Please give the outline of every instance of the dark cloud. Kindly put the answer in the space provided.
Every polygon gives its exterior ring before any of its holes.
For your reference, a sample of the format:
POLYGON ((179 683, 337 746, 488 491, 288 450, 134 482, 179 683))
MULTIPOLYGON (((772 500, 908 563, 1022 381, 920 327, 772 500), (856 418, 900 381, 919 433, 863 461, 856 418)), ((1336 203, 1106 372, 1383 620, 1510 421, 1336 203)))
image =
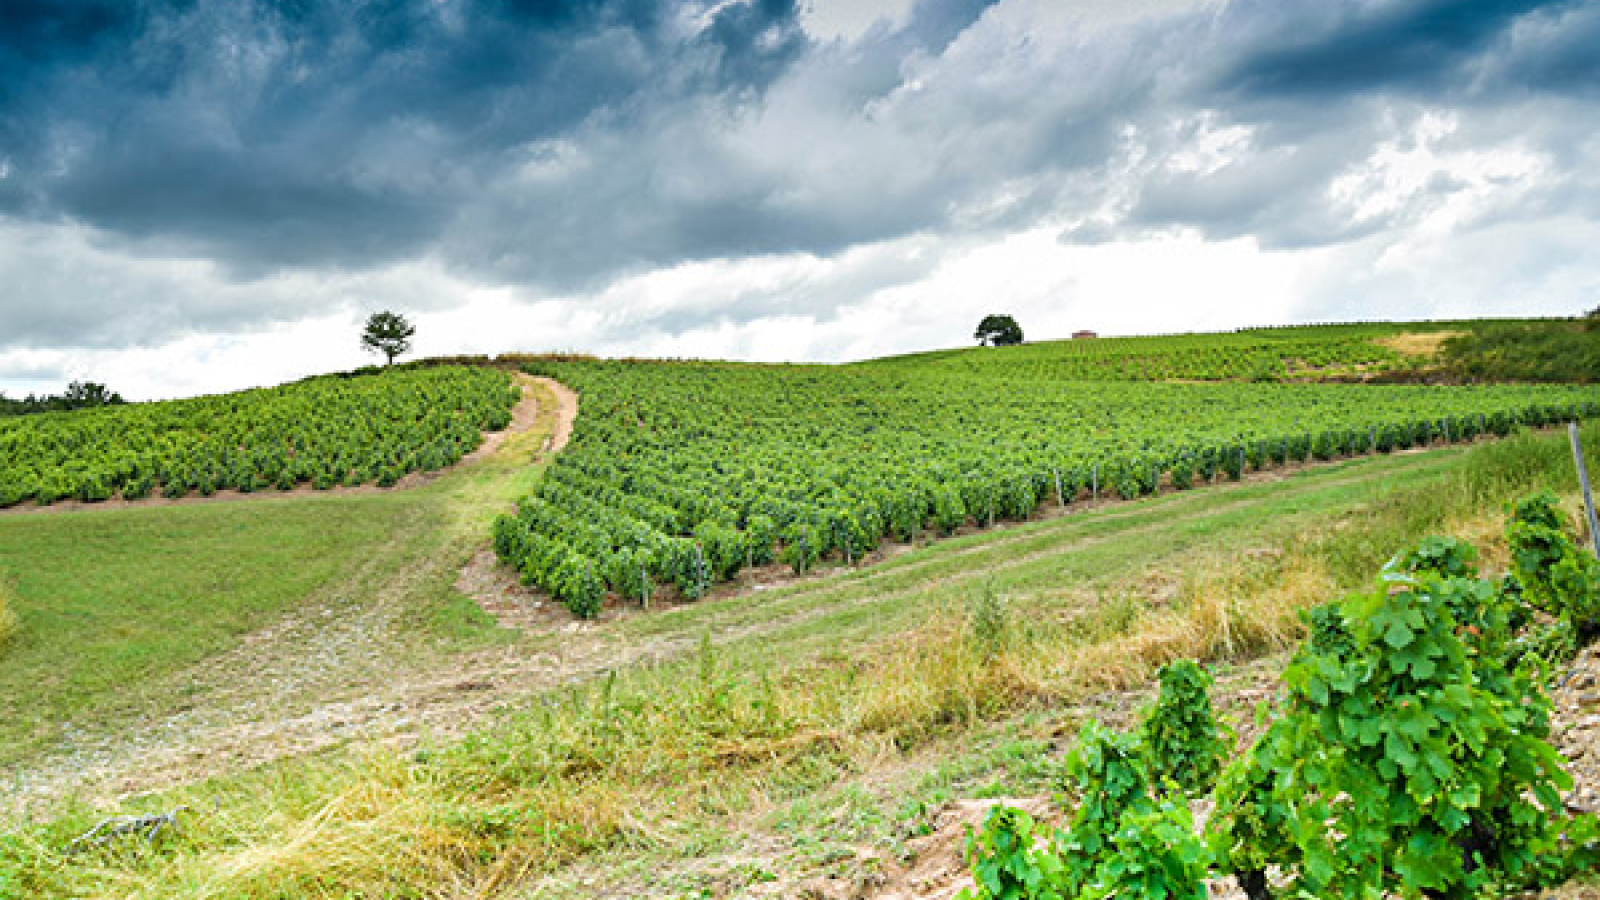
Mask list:
POLYGON ((1499 55, 1484 61, 1484 77, 1498 84, 1523 86, 1532 91, 1591 98, 1600 92, 1600 3, 1556 5, 1520 20, 1510 31, 1499 55))
POLYGON ((508 152, 605 116, 624 123, 639 109, 674 99, 760 91, 800 54, 805 44, 793 0, 755 0, 719 8, 701 30, 683 25, 691 8, 669 0, 619 0, 561 3, 508 0, 391 0, 358 4, 223 2, 208 4, 110 3, 9 5, 0 32, 9 36, 0 63, 0 84, 19 86, 0 96, 0 158, 9 174, 0 185, 0 212, 28 218, 81 222, 141 241, 154 238, 217 258, 244 276, 281 267, 360 267, 415 255, 478 193, 508 152))
POLYGON ((1257 20, 1260 46, 1231 65, 1225 83, 1248 94, 1315 98, 1378 90, 1454 91, 1466 85, 1466 64, 1498 41, 1519 18, 1540 10, 1570 6, 1566 0, 1397 0, 1375 4, 1326 4, 1309 11, 1304 5, 1259 0, 1234 15, 1257 20))
MULTIPOLYGON (((6 347, 157 342, 185 329, 226 330, 293 319, 345 300, 335 291, 295 301, 283 278, 356 278, 419 259, 469 282, 522 289, 520 296, 596 294, 621 277, 684 263, 786 254, 837 257, 861 245, 929 234, 960 241, 1050 224, 1069 242, 1096 243, 1186 228, 1209 238, 1251 237, 1269 250, 1344 245, 1394 238, 1454 200, 1504 187, 1509 200, 1461 219, 1463 229, 1536 216, 1600 217, 1600 184, 1584 172, 1598 149, 1591 130, 1600 68, 1600 0, 1369 0, 1346 2, 918 0, 899 24, 882 22, 853 37, 818 42, 807 34, 800 0, 440 0, 139 2, 14 0, 0 5, 0 225, 87 230, 98 275, 76 277, 72 266, 22 274, 31 256, 0 253, 6 347), (1418 149, 1417 124, 1434 115, 1450 124, 1425 150, 1441 153, 1512 147, 1538 158, 1539 177, 1480 184, 1446 166, 1400 191, 1375 172, 1357 188, 1396 196, 1364 207, 1339 192, 1380 154, 1418 149), (124 290, 117 258, 206 260, 204 278, 129 265, 143 286, 124 290), (22 285, 74 302, 28 309, 22 285), (254 309, 246 284, 270 286, 273 310, 254 309), (229 287, 208 300, 205 278, 229 287)), ((806 305, 806 285, 738 293, 677 320, 669 310, 626 319, 642 328, 777 316, 806 305)), ((888 282, 863 276, 817 302, 836 308, 851 290, 878 291, 888 282)))

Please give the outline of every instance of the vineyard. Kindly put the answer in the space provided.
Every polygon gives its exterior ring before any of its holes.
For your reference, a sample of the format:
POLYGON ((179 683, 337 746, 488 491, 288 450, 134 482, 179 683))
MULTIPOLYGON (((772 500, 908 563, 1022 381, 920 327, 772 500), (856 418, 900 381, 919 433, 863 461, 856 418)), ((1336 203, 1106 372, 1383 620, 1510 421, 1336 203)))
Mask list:
POLYGON ((1561 798, 1575 784, 1551 741, 1553 705, 1545 686, 1552 668, 1566 665, 1600 630, 1600 565, 1563 533, 1557 497, 1547 492, 1522 501, 1507 529, 1512 570, 1499 579, 1480 578, 1471 544, 1433 536, 1395 555, 1370 590, 1307 611, 1308 636, 1288 662, 1282 691, 1247 750, 1233 757, 1210 701, 1211 676, 1192 660, 1176 660, 1160 672, 1160 696, 1135 733, 1114 733, 1089 719, 1068 759, 1069 791, 1079 802, 1066 828, 1050 836, 1022 810, 997 805, 968 847, 977 889, 959 894, 965 900, 1027 900, 1031 898, 1206 898, 1209 881, 1232 875, 1249 900, 1283 897, 1460 897, 1500 895, 1559 884, 1600 866, 1600 818, 1568 809, 1561 798), (1213 810, 1203 828, 1196 828, 1189 801, 1205 799, 1213 810))
POLYGON ((61 500, 96 501, 213 494, 218 491, 289 490, 305 484, 321 489, 370 483, 388 487, 410 472, 436 470, 455 462, 478 445, 482 431, 505 428, 519 395, 504 372, 485 368, 443 367, 324 377, 282 386, 215 396, 0 419, 0 508, 31 502, 44 506, 61 500))
POLYGON ((1397 374, 1415 371, 1430 360, 1406 354, 1380 343, 1382 339, 1424 328, 1444 335, 1476 327, 1475 323, 1443 322, 1424 326, 1381 323, 1248 329, 1230 333, 1193 334, 1043 342, 998 348, 982 353, 959 350, 933 351, 877 360, 865 365, 886 370, 909 366, 943 373, 1043 380, 1105 381, 1308 381, 1338 379, 1356 380, 1373 373, 1397 374))
MULTIPOLYGON (((1282 466, 1472 439, 1589 416, 1600 410, 1594 389, 1565 386, 1459 387, 1069 380, 1058 372, 1075 366, 1049 344, 906 358, 840 367, 556 360, 529 366, 580 391, 585 408, 571 443, 533 494, 494 524, 494 548, 523 578, 585 616, 595 615, 609 596, 647 604, 664 586, 690 600, 747 567, 779 562, 801 574, 827 558, 851 564, 889 538, 905 541, 1030 517, 1043 505, 1068 506, 1086 498, 1137 498, 1282 466)), ((1166 369, 1198 380, 1212 360, 1228 359, 1236 341, 1275 339, 1225 335, 1100 342, 1115 359, 1117 346, 1148 341, 1196 345, 1166 354, 1166 369)), ((1327 358, 1354 359, 1353 343, 1364 343, 1373 358, 1392 352, 1337 330, 1319 344, 1327 358)), ((1278 344, 1300 354, 1305 331, 1286 330, 1278 344)))

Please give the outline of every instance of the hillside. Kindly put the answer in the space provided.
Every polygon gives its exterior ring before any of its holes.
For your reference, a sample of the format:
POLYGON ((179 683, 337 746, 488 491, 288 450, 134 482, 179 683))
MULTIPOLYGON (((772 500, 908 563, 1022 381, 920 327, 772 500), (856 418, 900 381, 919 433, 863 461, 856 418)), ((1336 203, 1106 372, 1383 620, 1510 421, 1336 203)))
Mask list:
POLYGON ((912 837, 958 797, 1050 793, 1070 733, 1087 714, 1125 715, 1163 661, 1197 656, 1225 673, 1222 703, 1240 720, 1302 633, 1298 612, 1365 584, 1393 553, 1436 531, 1478 543, 1487 573, 1505 570, 1504 504, 1541 487, 1561 491, 1565 524, 1578 523, 1565 438, 1542 427, 1600 409, 1594 387, 1563 385, 1456 386, 1260 383, 1239 374, 1274 354, 1344 378, 1436 359, 1441 330, 1351 326, 1222 336, 1099 340, 1095 352, 1122 369, 1118 377, 1084 381, 1076 342, 944 352, 833 367, 501 357, 577 389, 582 411, 559 454, 560 403, 548 383, 527 385, 538 411, 478 457, 399 490, 265 492, 228 504, 96 506, 0 516, 0 565, 21 630, 0 652, 8 707, 0 768, 17 790, 0 847, 0 897, 726 896, 875 895, 874 872, 911 864, 912 837), (67 845, 111 811, 161 814, 182 806, 181 826, 153 842, 68 854, 67 845), (490 542, 525 554, 512 569, 489 554, 490 542), (1218 360, 1265 353, 1240 371, 1218 360), (537 547, 567 555, 530 563, 537 547))

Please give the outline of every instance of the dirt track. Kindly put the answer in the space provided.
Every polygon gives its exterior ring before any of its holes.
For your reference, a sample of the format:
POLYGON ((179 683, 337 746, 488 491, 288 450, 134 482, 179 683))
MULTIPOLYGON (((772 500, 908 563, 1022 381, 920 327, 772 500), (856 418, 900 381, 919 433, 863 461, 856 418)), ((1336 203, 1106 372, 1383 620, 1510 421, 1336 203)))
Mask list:
MULTIPOLYGON (((0 772, 15 788, 0 811, 71 792, 92 796, 135 794, 355 741, 415 741, 421 733, 452 734, 465 730, 490 709, 521 693, 588 676, 625 660, 607 642, 581 639, 568 614, 515 623, 528 630, 572 632, 557 653, 529 653, 525 647, 501 647, 404 666, 392 665, 396 653, 412 657, 414 597, 424 583, 463 564, 459 549, 432 554, 408 567, 390 568, 383 563, 394 554, 379 550, 368 565, 279 622, 245 636, 235 649, 174 676, 156 693, 193 696, 194 702, 148 712, 130 727, 111 729, 72 723, 70 741, 44 758, 0 772)), ((556 452, 568 442, 577 413, 577 394, 551 379, 536 379, 557 397, 556 410, 540 409, 532 377, 519 374, 525 392, 507 429, 487 436, 483 444, 451 469, 473 466, 509 450, 508 440, 553 420, 551 436, 540 457, 556 452)), ((285 496, 280 493, 140 502, 155 505, 285 496)), ((401 489, 444 476, 445 469, 390 488, 358 487, 343 492, 362 493, 401 489)), ((116 501, 95 507, 133 506, 116 501)))

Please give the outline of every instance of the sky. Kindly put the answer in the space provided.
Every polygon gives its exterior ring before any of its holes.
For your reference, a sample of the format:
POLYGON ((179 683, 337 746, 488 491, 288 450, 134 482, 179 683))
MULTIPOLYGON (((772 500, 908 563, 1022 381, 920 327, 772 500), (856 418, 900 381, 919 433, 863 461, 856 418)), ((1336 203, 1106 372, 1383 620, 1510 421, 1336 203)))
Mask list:
POLYGON ((8 0, 0 6, 0 393, 57 392, 72 379, 102 381, 134 400, 212 393, 375 362, 357 343, 362 322, 375 310, 396 310, 418 326, 412 355, 564 350, 603 354, 832 362, 967 343, 984 314, 1011 313, 1034 341, 1090 328, 1105 334, 1159 333, 1322 321, 1579 314, 1600 304, 1600 0, 350 0, 8 0))

